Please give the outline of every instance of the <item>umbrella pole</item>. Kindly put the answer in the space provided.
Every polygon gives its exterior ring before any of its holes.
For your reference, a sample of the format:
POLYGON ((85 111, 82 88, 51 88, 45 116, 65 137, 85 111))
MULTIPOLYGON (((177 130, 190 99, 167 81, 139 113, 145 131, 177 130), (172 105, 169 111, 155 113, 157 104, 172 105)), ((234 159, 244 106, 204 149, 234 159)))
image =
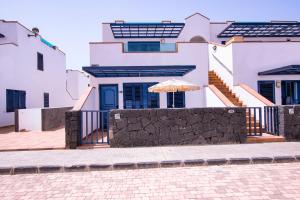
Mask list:
POLYGON ((173 91, 173 109, 175 106, 175 93, 173 91))

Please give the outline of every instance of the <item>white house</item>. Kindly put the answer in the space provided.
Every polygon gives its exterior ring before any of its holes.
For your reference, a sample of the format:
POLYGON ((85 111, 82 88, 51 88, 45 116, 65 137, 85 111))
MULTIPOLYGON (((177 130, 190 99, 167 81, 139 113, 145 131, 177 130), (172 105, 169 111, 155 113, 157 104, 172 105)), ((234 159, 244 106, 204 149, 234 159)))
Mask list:
POLYGON ((0 78, 0 127, 14 124, 14 109, 30 108, 59 107, 72 106, 70 105, 66 91, 66 58, 65 53, 60 50, 54 45, 38 34, 38 29, 29 30, 21 24, 15 21, 8 21, 0 20, 0 65, 1 69, 0 78))
POLYGON ((110 23, 102 23, 102 42, 90 42, 90 65, 82 69, 91 75, 91 89, 89 105, 88 109, 96 109, 105 110, 113 108, 127 109, 134 108, 165 108, 172 105, 172 94, 157 94, 148 92, 147 88, 155 83, 174 78, 188 81, 200 86, 202 90, 175 94, 175 107, 207 107, 238 106, 261 107, 275 104, 292 104, 299 103, 300 91, 299 75, 300 71, 300 22, 275 21, 260 23, 255 22, 245 23, 229 21, 225 22, 211 22, 210 19, 198 13, 185 18, 185 23, 176 23, 169 21, 164 21, 156 23, 130 23, 120 20, 110 23))

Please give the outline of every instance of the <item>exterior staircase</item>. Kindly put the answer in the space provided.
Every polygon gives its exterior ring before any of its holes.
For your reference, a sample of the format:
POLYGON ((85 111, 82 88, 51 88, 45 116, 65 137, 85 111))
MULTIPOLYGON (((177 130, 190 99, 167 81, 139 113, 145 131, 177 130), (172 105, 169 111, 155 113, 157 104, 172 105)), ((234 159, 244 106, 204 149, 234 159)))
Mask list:
POLYGON ((212 85, 213 85, 229 99, 235 106, 240 106, 238 107, 244 106, 242 102, 239 99, 225 83, 214 71, 209 71, 209 84, 212 85))
MULTIPOLYGON (((256 112, 256 118, 254 115, 254 108, 247 108, 246 111, 246 121, 247 139, 247 143, 251 143, 270 142, 283 142, 285 141, 284 137, 271 135, 266 133, 266 130, 264 129, 259 121, 259 114, 257 109, 256 112), (249 111, 251 109, 250 113, 249 111), (259 134, 262 133, 262 135, 259 134)), ((214 86, 234 105, 240 107, 247 107, 242 102, 233 92, 226 84, 221 78, 221 77, 217 75, 215 71, 209 71, 209 84, 214 86)))

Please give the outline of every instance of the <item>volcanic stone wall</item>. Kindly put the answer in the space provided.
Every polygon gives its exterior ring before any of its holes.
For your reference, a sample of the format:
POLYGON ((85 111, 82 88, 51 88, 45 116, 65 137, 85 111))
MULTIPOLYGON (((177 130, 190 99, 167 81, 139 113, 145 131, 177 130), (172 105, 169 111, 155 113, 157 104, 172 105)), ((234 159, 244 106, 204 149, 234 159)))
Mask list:
POLYGON ((246 124, 246 113, 245 108, 238 108, 208 108, 176 109, 156 109, 134 110, 114 110, 110 112, 110 123, 111 147, 124 147, 147 146, 176 145, 216 144, 245 143, 247 135, 246 124))

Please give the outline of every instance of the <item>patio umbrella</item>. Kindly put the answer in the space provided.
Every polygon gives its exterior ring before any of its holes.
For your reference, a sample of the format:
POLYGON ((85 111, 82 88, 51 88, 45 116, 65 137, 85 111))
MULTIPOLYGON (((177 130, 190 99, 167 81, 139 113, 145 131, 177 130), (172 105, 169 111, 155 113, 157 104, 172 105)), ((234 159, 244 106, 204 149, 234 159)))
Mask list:
POLYGON ((173 109, 174 107, 174 100, 175 92, 181 92, 199 90, 200 88, 200 86, 194 84, 181 80, 171 79, 173 80, 168 80, 157 84, 150 87, 148 89, 149 92, 153 92, 157 93, 164 92, 172 92, 173 94, 173 109))

